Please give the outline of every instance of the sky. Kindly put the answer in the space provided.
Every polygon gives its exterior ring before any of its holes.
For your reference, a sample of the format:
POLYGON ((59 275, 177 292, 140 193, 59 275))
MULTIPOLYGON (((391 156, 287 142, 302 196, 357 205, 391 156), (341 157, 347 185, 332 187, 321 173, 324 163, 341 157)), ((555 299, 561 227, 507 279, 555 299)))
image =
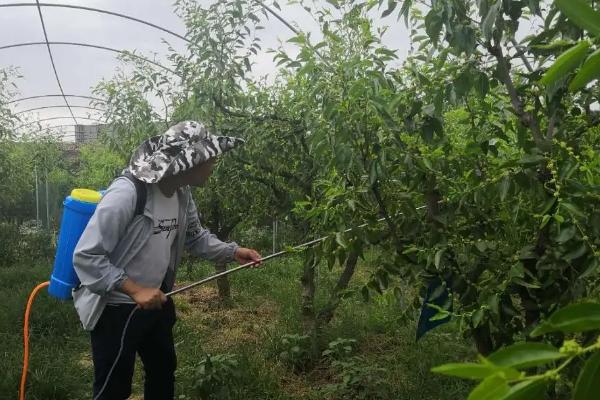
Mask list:
MULTIPOLYGON (((41 6, 49 41, 80 42, 126 50, 133 50, 151 57, 155 52, 158 60, 164 60, 168 49, 161 39, 167 40, 176 50, 185 51, 185 42, 164 32, 142 24, 114 16, 82 10, 41 6)), ((66 94, 92 96, 91 90, 102 78, 110 80, 119 64, 116 53, 98 49, 52 44, 51 48, 60 81, 66 94)), ((16 81, 20 97, 60 93, 45 44, 0 50, 0 67, 17 67, 22 77, 16 81)), ((123 14, 147 21, 183 35, 185 31, 183 22, 173 12, 173 1, 159 0, 43 0, 41 4, 68 4, 102 9, 123 14)), ((12 7, 0 7, 0 47, 25 42, 43 42, 44 38, 37 7, 33 6, 12 7)), ((254 76, 273 76, 276 69, 270 54, 264 50, 278 47, 280 40, 290 49, 293 45, 284 43, 294 34, 278 20, 272 17, 261 24, 266 28, 260 33, 263 51, 252 60, 254 76)), ((409 47, 409 36, 403 21, 390 17, 382 20, 377 17, 384 10, 373 10, 377 26, 390 26, 384 38, 384 43, 390 48, 397 49, 401 59, 406 57, 409 47)), ((317 25, 302 7, 279 1, 282 16, 293 25, 305 32, 309 32, 317 41, 320 35, 317 25)), ((18 112, 40 107, 66 105, 61 97, 26 100, 11 104, 13 111, 18 112)), ((66 107, 32 111, 19 114, 33 120, 64 117, 70 114, 66 107)), ((41 122, 43 127, 73 124, 72 118, 68 117, 41 122)), ((75 116, 99 118, 98 112, 84 108, 73 108, 75 116)), ((69 103, 74 106, 89 107, 89 100, 69 97, 69 103)), ((18 1, 0 0, 0 5, 14 4, 18 1)), ((91 124, 95 121, 81 118, 78 123, 91 124)), ((210 0, 198 0, 202 4, 210 4, 210 0)), ((65 132, 73 132, 73 128, 66 127, 65 132)), ((27 3, 35 5, 34 0, 27 3)))

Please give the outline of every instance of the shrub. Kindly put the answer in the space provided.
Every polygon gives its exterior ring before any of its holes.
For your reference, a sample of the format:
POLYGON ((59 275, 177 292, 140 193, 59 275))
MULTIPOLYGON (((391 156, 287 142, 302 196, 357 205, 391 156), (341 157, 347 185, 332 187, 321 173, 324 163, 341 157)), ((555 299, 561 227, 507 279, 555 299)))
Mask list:
POLYGON ((239 363, 235 354, 220 354, 214 355, 206 354, 199 362, 194 373, 194 378, 193 391, 203 400, 215 399, 226 400, 233 398, 236 382, 240 379, 241 375, 239 367, 239 363))
POLYGON ((52 234, 36 227, 29 223, 25 223, 20 226, 12 223, 0 222, 0 266, 12 265, 16 262, 25 263, 35 261, 44 261, 48 262, 52 259, 54 252, 54 239, 52 234))
POLYGON ((333 361, 337 360, 341 360, 346 358, 350 356, 353 352, 357 341, 355 339, 337 338, 329 343, 327 349, 322 352, 322 356, 333 361))
POLYGON ((370 400, 389 399, 391 394, 391 390, 390 386, 383 377, 386 369, 373 365, 369 365, 364 358, 357 356, 353 356, 344 361, 338 360, 334 360, 331 365, 335 372, 335 383, 327 385, 322 389, 323 396, 329 399, 336 400, 345 400, 368 399, 370 400))
POLYGON ((281 342, 282 350, 280 353, 280 359, 293 368, 295 372, 305 371, 310 362, 310 339, 308 335, 288 334, 282 335, 281 342))

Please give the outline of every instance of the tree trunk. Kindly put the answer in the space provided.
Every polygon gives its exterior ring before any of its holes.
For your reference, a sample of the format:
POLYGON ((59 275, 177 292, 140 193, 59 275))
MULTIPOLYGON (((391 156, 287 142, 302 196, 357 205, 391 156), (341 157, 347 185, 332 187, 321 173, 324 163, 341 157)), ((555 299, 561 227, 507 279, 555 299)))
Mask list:
MULTIPOLYGON (((226 242, 229 240, 229 236, 237 224, 241 221, 241 217, 237 216, 228 221, 223 221, 222 216, 221 207, 218 202, 213 202, 211 209, 212 225, 209 227, 212 233, 216 235, 219 240, 226 242)), ((223 306, 228 307, 233 306, 231 295, 230 284, 227 276, 222 277, 217 279, 217 285, 219 297, 223 306)), ((218 273, 224 272, 228 269, 225 264, 215 264, 215 272, 218 273)))
POLYGON ((319 312, 317 318, 317 328, 320 332, 324 325, 329 323, 333 317, 335 312, 341 301, 340 295, 342 291, 346 289, 355 271, 358 259, 358 254, 355 252, 351 252, 346 260, 345 267, 339 278, 335 288, 328 302, 319 312))
POLYGON ((472 329, 472 336, 478 351, 481 355, 486 356, 494 351, 494 347, 492 341, 488 324, 487 323, 484 325, 482 325, 476 328, 472 329))
MULTIPOLYGON (((217 284, 218 292, 222 305, 228 307, 232 307, 232 302, 230 290, 230 286, 227 275, 216 279, 217 284)), ((227 270, 226 264, 220 264, 216 263, 215 266, 215 270, 217 274, 223 272, 227 270)))
POLYGON ((311 344, 311 358, 316 359, 319 352, 319 348, 318 339, 316 333, 316 327, 317 325, 314 306, 315 288, 315 274, 316 260, 314 255, 309 255, 305 261, 304 265, 303 274, 301 278, 302 290, 302 313, 304 334, 309 336, 311 344))

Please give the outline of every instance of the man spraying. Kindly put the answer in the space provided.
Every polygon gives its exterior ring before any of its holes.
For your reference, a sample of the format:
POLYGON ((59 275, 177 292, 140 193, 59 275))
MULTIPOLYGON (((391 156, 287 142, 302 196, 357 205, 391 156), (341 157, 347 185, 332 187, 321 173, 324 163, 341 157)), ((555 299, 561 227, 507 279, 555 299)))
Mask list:
POLYGON ((172 300, 164 294, 171 291, 184 248, 195 256, 220 263, 227 263, 235 260, 242 264, 253 262, 260 263, 261 256, 254 250, 223 242, 201 226, 189 186, 202 186, 211 175, 217 156, 243 143, 242 139, 211 135, 201 123, 187 120, 172 127, 165 133, 146 140, 134 152, 129 165, 123 176, 115 179, 107 190, 74 250, 73 265, 82 285, 73 291, 74 303, 84 328, 91 332, 92 355, 94 366, 94 399, 126 399, 130 395, 136 353, 140 355, 145 371, 144 399, 173 400, 176 362, 172 329, 175 322, 175 308, 172 300))

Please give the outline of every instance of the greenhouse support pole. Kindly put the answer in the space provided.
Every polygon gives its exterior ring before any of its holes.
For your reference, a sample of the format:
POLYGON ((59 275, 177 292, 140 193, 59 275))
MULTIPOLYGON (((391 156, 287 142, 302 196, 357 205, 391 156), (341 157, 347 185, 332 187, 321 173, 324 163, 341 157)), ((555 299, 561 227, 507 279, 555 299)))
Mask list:
POLYGON ((272 253, 275 253, 277 249, 277 247, 278 223, 277 218, 276 215, 273 219, 272 226, 272 253))
POLYGON ((48 187, 49 189, 48 182, 48 172, 49 171, 45 170, 45 188, 46 208, 46 223, 47 223, 46 227, 49 231, 50 228, 49 219, 50 218, 49 213, 49 200, 48 187))
POLYGON ((38 183, 37 166, 34 166, 35 184, 35 191, 36 211, 36 227, 39 227, 39 187, 38 183))

